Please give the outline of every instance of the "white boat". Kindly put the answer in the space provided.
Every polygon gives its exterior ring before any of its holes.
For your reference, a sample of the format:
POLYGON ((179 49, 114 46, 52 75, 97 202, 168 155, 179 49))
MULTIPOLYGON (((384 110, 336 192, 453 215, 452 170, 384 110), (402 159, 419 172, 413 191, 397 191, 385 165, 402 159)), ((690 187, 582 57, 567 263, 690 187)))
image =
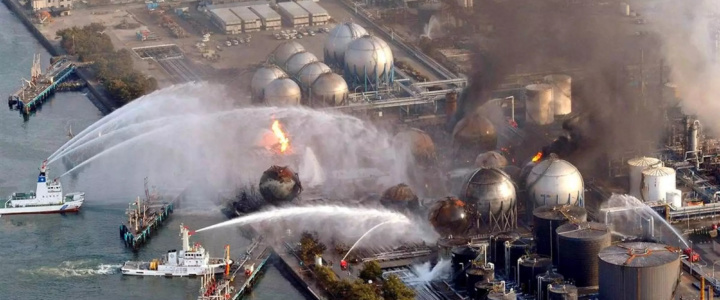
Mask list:
POLYGON ((27 193, 15 192, 9 197, 4 206, 0 208, 0 215, 25 214, 35 214, 56 213, 77 212, 83 204, 85 193, 70 193, 63 195, 61 183, 55 179, 51 182, 47 182, 47 159, 42 164, 38 177, 36 191, 27 193))
POLYGON ((174 250, 170 250, 161 260, 155 259, 149 262, 137 261, 129 261, 125 263, 121 269, 123 275, 148 276, 175 276, 179 277, 188 276, 200 276, 206 274, 215 274, 224 272, 233 262, 228 257, 222 258, 211 258, 208 252, 197 242, 190 248, 189 237, 195 232, 190 232, 187 227, 180 224, 181 229, 180 236, 182 237, 183 247, 181 251, 174 250))

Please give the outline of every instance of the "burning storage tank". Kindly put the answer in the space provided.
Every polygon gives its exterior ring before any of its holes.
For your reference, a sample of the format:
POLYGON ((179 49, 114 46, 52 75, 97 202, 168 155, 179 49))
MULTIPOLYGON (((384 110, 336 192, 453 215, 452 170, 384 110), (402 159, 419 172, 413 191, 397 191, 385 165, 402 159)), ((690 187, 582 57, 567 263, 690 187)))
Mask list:
POLYGON ((459 199, 450 197, 448 197, 443 200, 437 202, 431 209, 429 215, 429 220, 437 232, 444 236, 455 235, 460 235, 466 232, 470 224, 470 220, 468 214, 466 204, 459 199))
POLYGON ((333 73, 326 73, 319 75, 312 85, 310 92, 311 97, 310 101, 313 106, 320 103, 329 106, 338 106, 343 104, 348 98, 349 90, 347 83, 340 75, 333 73))
POLYGON ((259 187, 260 193, 267 202, 275 205, 279 205, 293 200, 301 193, 302 187, 297 173, 285 166, 272 166, 264 172, 260 180, 259 187))
POLYGON ((554 264, 558 265, 558 253, 557 236, 556 231, 558 227, 569 222, 585 222, 587 219, 587 212, 585 208, 576 206, 565 205, 559 206, 545 206, 536 208, 533 212, 533 232, 536 242, 537 253, 552 258, 554 264))
POLYGON ((668 193, 676 190, 676 172, 674 169, 666 167, 654 167, 642 171, 642 198, 646 201, 650 202, 661 201, 665 201, 668 193))
POLYGON ((301 51, 294 54, 286 61, 284 70, 290 75, 293 76, 297 76, 301 69, 307 65, 318 61, 315 55, 309 52, 305 51, 301 51))
POLYGON ((547 125, 554 122, 553 99, 553 93, 552 86, 545 84, 532 84, 525 87, 526 105, 526 124, 547 125))
POLYGON ((611 245, 611 234, 607 227, 603 224, 590 222, 577 224, 571 223, 560 226, 557 230, 558 244, 558 272, 562 274, 568 279, 574 280, 576 286, 583 287, 598 286, 598 255, 601 250, 611 245))
POLYGON ((368 34, 368 32, 361 26, 355 23, 345 22, 347 23, 342 23, 333 28, 329 33, 324 48, 324 60, 327 64, 337 68, 344 68, 344 56, 345 52, 352 41, 368 34))
POLYGON ((526 179, 526 189, 530 200, 534 207, 548 206, 552 206, 564 204, 583 206, 584 194, 584 184, 583 179, 578 169, 568 162, 551 156, 535 165, 529 173, 526 179))
POLYGON ((503 168, 508 165, 508 161, 503 155, 496 151, 490 151, 488 152, 482 153, 478 155, 475 161, 475 166, 479 168, 503 168))
POLYGON ((423 131, 415 128, 410 128, 400 132, 394 138, 395 146, 403 150, 409 148, 415 162, 421 166, 426 167, 434 166, 437 161, 437 155, 434 143, 429 135, 423 131))
POLYGON ((567 115, 572 112, 571 89, 571 84, 572 80, 570 76, 561 74, 556 74, 550 75, 544 77, 545 82, 552 87, 552 91, 553 97, 552 104, 554 115, 567 115))
POLYGON ((629 194, 638 199, 642 200, 642 173, 644 170, 654 166, 662 166, 662 163, 659 159, 650 157, 638 157, 629 160, 627 162, 629 170, 629 194))
POLYGON ((311 87, 314 81, 322 74, 331 72, 331 69, 325 64, 317 61, 307 64, 300 69, 296 76, 301 85, 303 89, 307 89, 311 87))
POLYGON ((294 41, 287 41, 282 43, 272 52, 270 60, 277 66, 285 66, 288 59, 296 53, 305 51, 305 48, 300 44, 294 41))
POLYGON ((467 203, 470 210, 474 215, 477 221, 476 227, 486 229, 491 231, 506 231, 516 228, 516 192, 515 185, 507 174, 501 170, 496 168, 480 168, 467 174, 459 190, 454 191, 454 194, 467 203))
POLYGON ((547 300, 578 300, 578 290, 576 286, 569 284, 559 283, 561 284, 552 284, 548 287, 548 291, 547 300))
POLYGON ((519 284, 523 293, 530 294, 537 294, 537 276, 541 275, 552 270, 552 262, 550 258, 532 254, 522 257, 518 261, 517 272, 518 272, 517 276, 519 284))
POLYGON ((283 78, 287 77, 287 75, 282 69, 275 65, 267 64, 257 69, 251 81, 251 88, 252 96, 255 101, 260 101, 263 96, 263 91, 266 86, 276 79, 283 78))
POLYGON ((274 80, 267 85, 263 91, 263 99, 266 104, 272 106, 278 106, 299 105, 300 103, 302 93, 299 86, 292 80, 288 78, 280 78, 274 80))
POLYGON ((377 36, 365 35, 349 43, 345 52, 344 57, 345 62, 344 67, 345 76, 348 80, 352 80, 354 84, 363 86, 366 91, 377 88, 377 86, 383 83, 388 84, 393 82, 394 76, 393 54, 388 44, 377 36))
POLYGON ((599 300, 622 300, 626 299, 641 300, 660 300, 673 299, 681 269, 680 254, 674 249, 665 245, 653 243, 636 242, 632 243, 622 243, 605 248, 599 254, 599 300))
POLYGON ((402 183, 397 185, 396 185, 389 188, 384 192, 380 200, 381 204, 386 207, 390 208, 399 209, 404 209, 406 208, 415 209, 419 208, 419 199, 414 193, 408 185, 402 183))

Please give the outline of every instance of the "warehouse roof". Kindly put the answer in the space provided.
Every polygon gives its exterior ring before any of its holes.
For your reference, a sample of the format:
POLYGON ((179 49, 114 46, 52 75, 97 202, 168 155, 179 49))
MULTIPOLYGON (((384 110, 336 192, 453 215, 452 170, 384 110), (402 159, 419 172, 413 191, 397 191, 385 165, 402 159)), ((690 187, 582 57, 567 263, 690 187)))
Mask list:
POLYGON ((302 1, 297 1, 296 3, 305 10, 313 16, 328 15, 328 14, 327 10, 326 10, 318 4, 311 0, 304 0, 302 1))
POLYGON ((294 2, 281 2, 283 3, 278 3, 278 6, 285 11, 290 14, 293 18, 297 18, 308 17, 309 15, 307 11, 294 2))
POLYGON ((255 21, 259 19, 260 18, 247 7, 233 7, 235 8, 230 8, 230 12, 231 11, 245 22, 250 22, 255 21))
POLYGON ((242 24, 242 20, 236 15, 227 8, 219 8, 215 9, 212 9, 211 12, 213 14, 223 22, 226 26, 231 25, 235 25, 242 24))
POLYGON ((257 15, 266 20, 272 20, 279 19, 281 18, 279 14, 268 5, 266 4, 264 5, 255 5, 248 7, 253 11, 257 14, 257 15))

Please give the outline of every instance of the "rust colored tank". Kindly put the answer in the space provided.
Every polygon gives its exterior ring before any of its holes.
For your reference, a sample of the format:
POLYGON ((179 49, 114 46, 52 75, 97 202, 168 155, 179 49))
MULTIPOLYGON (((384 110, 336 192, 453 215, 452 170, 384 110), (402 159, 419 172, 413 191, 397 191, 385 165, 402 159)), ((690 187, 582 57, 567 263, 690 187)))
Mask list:
POLYGON ((452 136, 454 145, 470 148, 478 153, 494 150, 497 144, 497 134, 494 125, 485 117, 480 112, 476 112, 466 116, 457 123, 453 129, 452 136))
POLYGON ((459 199, 452 197, 448 197, 434 204, 429 213, 429 220, 437 232, 444 236, 455 235, 461 235, 467 230, 470 224, 470 220, 468 216, 467 207, 465 203, 459 199))
POLYGON ((380 200, 383 206, 391 208, 399 209, 408 208, 415 208, 419 207, 419 199, 408 185, 402 183, 397 185, 396 185, 389 188, 384 192, 380 200))
POLYGON ((259 187, 260 193, 267 202, 275 205, 279 205, 293 200, 301 193, 302 187, 298 175, 293 170, 286 166, 277 166, 273 165, 267 170, 263 174, 260 180, 259 187))
POLYGON ((425 132, 421 130, 413 128, 397 133, 395 137, 395 142, 401 147, 409 147, 416 162, 425 167, 435 165, 437 159, 437 155, 434 143, 431 137, 425 132))
POLYGON ((506 158, 500 153, 496 151, 491 151, 483 153, 478 155, 475 162, 475 166, 479 168, 503 168, 507 166, 508 162, 506 158))

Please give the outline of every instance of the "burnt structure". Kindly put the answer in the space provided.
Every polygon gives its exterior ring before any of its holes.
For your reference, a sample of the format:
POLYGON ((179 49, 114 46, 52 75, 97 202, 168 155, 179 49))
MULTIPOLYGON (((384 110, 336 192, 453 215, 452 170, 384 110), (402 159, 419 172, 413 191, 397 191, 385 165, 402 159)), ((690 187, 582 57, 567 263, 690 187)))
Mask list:
POLYGON ((272 166, 267 170, 265 171, 260 179, 259 186, 259 192, 266 201, 274 205, 279 205, 293 200, 302 192, 302 186, 299 179, 298 174, 288 167, 286 166, 272 166))

